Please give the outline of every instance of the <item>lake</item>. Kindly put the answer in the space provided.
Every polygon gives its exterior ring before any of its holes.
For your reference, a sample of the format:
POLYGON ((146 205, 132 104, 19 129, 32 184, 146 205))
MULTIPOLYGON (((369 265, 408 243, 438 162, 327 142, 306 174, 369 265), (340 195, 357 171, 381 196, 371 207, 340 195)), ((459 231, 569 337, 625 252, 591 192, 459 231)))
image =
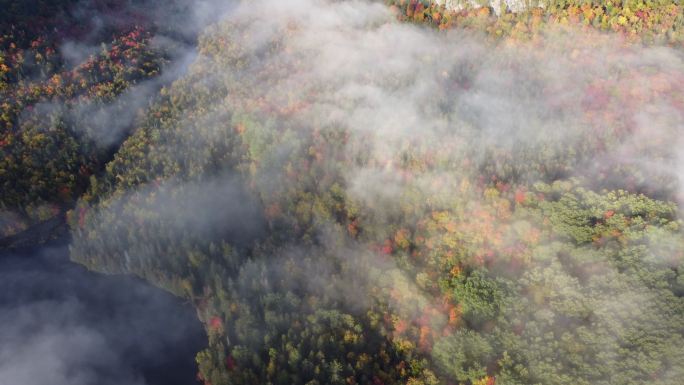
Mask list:
POLYGON ((67 242, 62 240, 40 247, 18 251, 0 251, 0 385, 90 385, 154 385, 195 384, 197 368, 194 359, 196 353, 206 346, 206 336, 192 306, 162 290, 151 286, 139 279, 125 276, 108 276, 91 272, 69 260, 67 242))

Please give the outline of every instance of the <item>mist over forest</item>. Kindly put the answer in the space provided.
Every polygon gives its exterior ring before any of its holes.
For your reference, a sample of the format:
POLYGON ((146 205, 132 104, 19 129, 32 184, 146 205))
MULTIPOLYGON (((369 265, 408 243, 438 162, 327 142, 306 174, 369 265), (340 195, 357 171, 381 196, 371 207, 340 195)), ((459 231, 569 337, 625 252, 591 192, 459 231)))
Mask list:
POLYGON ((672 0, 579 1, 279 0, 0 1, 0 250, 10 262, 0 265, 0 288, 10 281, 0 300, 0 384, 169 384, 139 368, 195 358, 189 376, 202 384, 542 385, 681 384, 684 373, 684 240, 681 206, 684 202, 684 8, 672 0), (55 263, 46 258, 54 242, 67 245, 60 252, 95 275, 64 261, 47 278, 31 271, 55 263), (57 300, 46 301, 31 285, 61 287, 64 279, 78 286, 57 300), (158 289, 193 307, 194 321, 158 289), (93 309, 84 311, 78 292, 89 294, 93 309), (97 329, 81 315, 107 321, 97 329), (192 322, 200 322, 205 333, 198 338, 192 322), (48 362, 34 372, 32 361, 48 362))

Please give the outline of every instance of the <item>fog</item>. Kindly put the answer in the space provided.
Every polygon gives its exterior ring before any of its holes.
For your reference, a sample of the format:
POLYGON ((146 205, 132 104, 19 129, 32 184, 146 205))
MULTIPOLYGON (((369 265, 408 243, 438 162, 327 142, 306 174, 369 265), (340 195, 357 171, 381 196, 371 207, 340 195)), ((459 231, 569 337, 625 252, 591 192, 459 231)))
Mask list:
POLYGON ((204 333, 192 307, 169 294, 130 277, 109 277, 89 272, 84 268, 68 262, 68 249, 64 244, 54 244, 38 249, 0 253, 0 375, 0 385, 20 384, 33 385, 55 384, 60 385, 81 385, 100 384, 115 385, 192 384, 195 376, 194 353, 204 345, 204 333))
MULTIPOLYGON (((553 203, 539 203, 541 215, 527 215, 523 202, 553 188, 573 205, 574 192, 598 201, 592 194, 621 189, 675 202, 682 199, 681 145, 684 119, 677 89, 684 85, 682 53, 668 47, 644 47, 614 36, 563 26, 550 27, 529 40, 494 40, 470 30, 441 31, 398 21, 382 1, 258 0, 239 3, 205 2, 177 27, 183 37, 202 31, 199 46, 175 44, 168 73, 121 96, 132 109, 122 112, 106 107, 91 115, 107 135, 93 137, 105 146, 132 132, 130 146, 113 158, 104 180, 110 190, 102 201, 81 202, 84 221, 74 229, 73 258, 98 271, 135 274, 191 297, 210 296, 229 284, 254 307, 269 290, 293 291, 336 300, 342 308, 361 315, 382 303, 414 328, 445 328, 451 315, 440 310, 439 284, 421 272, 406 250, 392 255, 400 229, 417 234, 434 220, 431 258, 455 253, 464 265, 480 266, 500 287, 500 293, 481 304, 461 303, 492 317, 527 325, 518 335, 537 344, 520 354, 532 379, 553 383, 549 373, 561 367, 587 383, 608 384, 643 375, 629 371, 638 363, 625 348, 635 338, 656 339, 663 345, 652 362, 668 362, 658 375, 672 383, 684 369, 677 359, 684 356, 680 314, 658 312, 681 301, 673 295, 662 297, 658 282, 675 281, 673 269, 667 277, 637 276, 612 259, 628 258, 622 252, 551 233, 568 230, 547 216, 553 203), (152 130, 133 111, 145 105, 163 83, 164 105, 174 107, 174 118, 152 130), (204 250, 218 250, 213 241, 227 241, 242 250, 207 263, 204 250), (498 199, 512 186, 522 189, 520 202, 498 199), (344 213, 325 211, 326 200, 344 200, 344 213), (344 223, 352 218, 361 222, 364 231, 358 236, 344 223), (567 258, 587 262, 592 272, 568 265, 567 258), (497 278, 517 275, 521 291, 497 278), (515 257, 525 260, 517 271, 508 264, 515 257), (292 266, 308 271, 307 275, 289 276, 292 266), (451 215, 460 220, 440 224, 441 217, 451 215), (577 354, 575 341, 591 353, 577 354), (517 246, 526 250, 524 256, 512 256, 517 246), (598 363, 600 372, 585 368, 598 363)), ((482 357, 481 368, 493 362, 497 346, 479 349, 482 341, 503 332, 486 317, 467 319, 454 334, 433 336, 420 348, 438 370, 462 381, 470 375, 456 361, 460 356, 482 357)), ((681 245, 679 229, 671 224, 666 231, 649 229, 641 244, 625 252, 654 270, 678 266, 659 245, 681 245)), ((86 330, 76 343, 99 354, 77 355, 51 366, 97 368, 118 352, 107 349, 96 333, 86 330)), ((47 332, 26 354, 48 351, 66 337, 47 332)), ((64 46, 64 57, 80 58, 90 50, 71 41, 64 46)), ((126 381, 140 381, 136 371, 120 370, 126 381)), ((176 38, 170 33, 157 37, 163 45, 176 38)), ((22 379, 23 367, 14 365, 12 376, 22 379)), ((40 309, 17 309, 18 314, 40 314, 40 309)), ((680 217, 678 209, 663 208, 664 214, 680 217)), ((162 17, 171 31, 177 19, 162 17)), ((471 293, 456 293, 457 301, 471 293)), ((611 218, 600 212, 597 221, 611 218)))

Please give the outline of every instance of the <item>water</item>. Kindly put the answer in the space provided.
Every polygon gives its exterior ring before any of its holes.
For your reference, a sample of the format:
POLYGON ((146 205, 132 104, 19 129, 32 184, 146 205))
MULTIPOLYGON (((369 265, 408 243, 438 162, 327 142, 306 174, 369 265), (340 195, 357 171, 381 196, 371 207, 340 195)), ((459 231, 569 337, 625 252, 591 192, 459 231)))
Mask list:
POLYGON ((194 359, 195 353, 205 347, 206 337, 194 310, 189 304, 161 290, 131 277, 97 275, 69 261, 67 245, 62 241, 45 247, 17 252, 0 251, 0 385, 137 385, 141 384, 154 385, 195 384, 197 368, 194 359))

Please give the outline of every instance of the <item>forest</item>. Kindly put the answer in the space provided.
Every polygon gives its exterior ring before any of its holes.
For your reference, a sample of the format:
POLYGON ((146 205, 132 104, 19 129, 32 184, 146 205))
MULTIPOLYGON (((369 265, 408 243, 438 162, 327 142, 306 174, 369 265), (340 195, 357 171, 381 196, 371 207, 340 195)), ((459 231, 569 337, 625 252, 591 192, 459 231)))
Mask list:
POLYGON ((555 0, 528 2, 516 10, 507 2, 362 1, 302 0, 211 1, 209 6, 227 9, 223 17, 200 26, 169 22, 168 14, 182 15, 184 2, 96 2, 86 8, 74 1, 34 2, 44 22, 17 2, 2 1, 0 52, 0 236, 15 236, 51 218, 62 218, 69 225, 71 258, 92 270, 109 274, 132 274, 191 302, 206 330, 208 347, 197 353, 198 381, 204 384, 540 385, 679 384, 684 376, 684 232, 680 206, 684 203, 684 130, 684 8, 672 0, 555 0), (114 15, 103 26, 73 25, 84 14, 114 15))

